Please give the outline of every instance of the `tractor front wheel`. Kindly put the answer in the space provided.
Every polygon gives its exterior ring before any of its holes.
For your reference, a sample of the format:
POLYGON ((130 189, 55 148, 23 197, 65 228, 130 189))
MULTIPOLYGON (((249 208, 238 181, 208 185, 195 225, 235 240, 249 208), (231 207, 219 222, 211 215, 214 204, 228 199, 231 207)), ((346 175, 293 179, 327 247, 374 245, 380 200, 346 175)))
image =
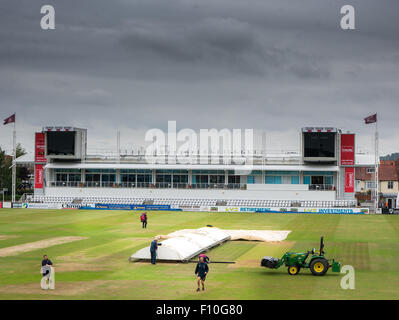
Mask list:
POLYGON ((313 275, 320 276, 324 275, 328 270, 329 266, 329 264, 327 260, 322 258, 313 259, 310 265, 310 271, 311 271, 313 275))
POLYGON ((289 266, 288 269, 288 273, 291 275, 297 275, 299 273, 300 269, 300 267, 296 265, 292 265, 294 266, 289 266))

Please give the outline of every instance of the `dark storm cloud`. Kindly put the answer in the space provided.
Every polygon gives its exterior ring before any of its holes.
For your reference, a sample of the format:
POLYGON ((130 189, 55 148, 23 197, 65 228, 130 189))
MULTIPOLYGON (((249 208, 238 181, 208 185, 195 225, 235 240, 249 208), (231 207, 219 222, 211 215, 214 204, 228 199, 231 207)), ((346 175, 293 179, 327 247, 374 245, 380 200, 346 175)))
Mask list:
MULTIPOLYGON (((94 147, 113 147, 116 129, 121 128, 126 144, 133 145, 143 139, 145 129, 155 127, 166 129, 167 120, 176 120, 179 128, 262 128, 281 140, 281 144, 292 145, 291 133, 295 137, 299 128, 308 125, 331 125, 358 132, 368 147, 371 128, 362 124, 362 117, 378 110, 381 121, 381 149, 387 152, 399 150, 399 134, 396 128, 397 116, 399 56, 398 22, 399 2, 395 0, 336 0, 276 1, 252 0, 248 2, 225 0, 171 0, 67 1, 8 0, 0 2, 0 107, 2 117, 17 111, 19 138, 31 150, 33 132, 48 124, 72 125, 89 128, 89 144, 94 147), (356 10, 357 31, 343 31, 339 29, 340 7, 352 3, 356 10), (44 4, 54 4, 56 11, 56 31, 40 30, 40 7, 44 4)), ((11 140, 8 127, 1 127, 0 143, 9 148, 11 140)))

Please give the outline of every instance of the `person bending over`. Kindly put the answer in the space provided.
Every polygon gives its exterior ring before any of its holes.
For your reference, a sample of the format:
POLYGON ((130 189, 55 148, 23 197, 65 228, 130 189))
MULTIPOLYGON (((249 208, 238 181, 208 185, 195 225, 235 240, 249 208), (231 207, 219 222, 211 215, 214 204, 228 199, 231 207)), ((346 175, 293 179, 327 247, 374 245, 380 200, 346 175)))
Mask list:
POLYGON ((162 245, 161 243, 158 243, 158 238, 155 238, 151 243, 150 248, 151 260, 151 264, 155 265, 156 263, 156 259, 158 247, 162 245))

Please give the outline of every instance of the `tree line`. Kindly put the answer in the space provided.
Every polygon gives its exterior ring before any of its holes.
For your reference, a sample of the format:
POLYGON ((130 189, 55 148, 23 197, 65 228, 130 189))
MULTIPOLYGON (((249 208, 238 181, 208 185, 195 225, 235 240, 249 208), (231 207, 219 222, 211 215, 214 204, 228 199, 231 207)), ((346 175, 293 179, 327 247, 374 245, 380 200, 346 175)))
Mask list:
MULTIPOLYGON (((7 155, 5 151, 0 147, 0 193, 4 188, 9 189, 5 195, 5 199, 11 199, 12 181, 12 155, 7 155)), ((16 183, 16 192, 17 198, 26 193, 31 193, 33 186, 28 183, 31 174, 30 170, 26 167, 17 167, 16 174, 17 178, 16 183)), ((17 144, 16 149, 16 156, 17 158, 26 154, 25 149, 20 145, 22 144, 17 144)))

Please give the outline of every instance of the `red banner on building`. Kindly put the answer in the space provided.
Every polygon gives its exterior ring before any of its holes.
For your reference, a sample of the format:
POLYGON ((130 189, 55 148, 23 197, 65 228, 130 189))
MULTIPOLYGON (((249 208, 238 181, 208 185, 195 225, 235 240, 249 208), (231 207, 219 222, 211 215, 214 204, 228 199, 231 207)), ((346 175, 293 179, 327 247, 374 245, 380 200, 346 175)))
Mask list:
POLYGON ((341 165, 346 166, 346 165, 351 166, 355 165, 355 135, 353 134, 341 134, 341 165))
POLYGON ((353 193, 354 191, 355 176, 354 172, 355 172, 353 167, 348 167, 346 168, 345 169, 345 193, 353 193))
POLYGON ((40 132, 41 133, 35 133, 35 163, 46 163, 47 161, 46 157, 45 156, 45 134, 40 132))
POLYGON ((35 164, 35 189, 43 189, 44 183, 44 165, 42 164, 35 164))

